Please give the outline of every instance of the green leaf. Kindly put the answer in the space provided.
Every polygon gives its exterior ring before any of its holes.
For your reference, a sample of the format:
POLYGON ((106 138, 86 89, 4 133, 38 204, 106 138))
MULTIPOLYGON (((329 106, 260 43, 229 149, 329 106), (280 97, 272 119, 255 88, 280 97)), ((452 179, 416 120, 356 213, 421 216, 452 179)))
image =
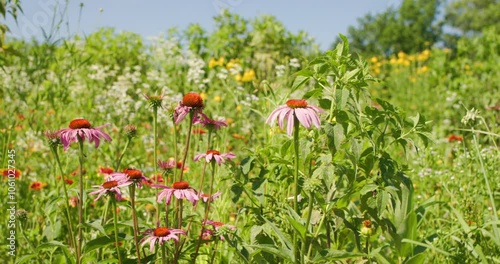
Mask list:
POLYGON ((425 257, 426 257, 425 254, 421 253, 416 255, 415 255, 410 258, 402 263, 406 264, 420 264, 424 263, 425 257))
POLYGON ((253 163, 254 159, 253 157, 247 157, 241 161, 241 170, 243 174, 247 175, 253 167, 253 163))
MULTIPOLYGON (((108 236, 102 236, 95 239, 88 241, 85 245, 83 249, 83 253, 88 253, 92 251, 106 246, 110 244, 115 242, 115 238, 114 237, 112 238, 108 236)), ((125 235, 120 233, 118 235, 119 237, 119 241, 124 239, 125 235)))
POLYGON ((377 185, 373 183, 369 183, 362 187, 360 191, 359 191, 361 195, 364 195, 369 192, 373 192, 373 191, 378 189, 378 186, 377 185))
POLYGON ((351 258, 355 258, 367 256, 364 253, 352 252, 337 250, 330 249, 328 250, 323 250, 317 253, 314 259, 313 258, 313 263, 325 263, 326 261, 341 260, 351 258))
POLYGON ((272 244, 261 244, 259 245, 247 245, 245 246, 255 248, 268 253, 272 254, 285 260, 289 262, 294 262, 294 258, 292 252, 289 250, 284 250, 281 248, 277 248, 272 244))
POLYGON ((344 110, 344 109, 347 104, 349 98, 350 92, 348 89, 337 89, 335 95, 336 98, 335 99, 336 106, 338 110, 344 110))
POLYGON ((288 214, 287 219, 293 228, 300 236, 302 240, 305 240, 306 232, 306 228, 303 224, 298 221, 294 219, 290 216, 288 214))
POLYGON ((292 91, 293 91, 299 88, 303 85, 308 81, 309 81, 310 77, 309 76, 299 75, 294 79, 294 81, 292 85, 292 91))
POLYGON ((31 254, 29 255, 25 255, 19 258, 16 262, 16 264, 21 264, 26 262, 37 257, 37 254, 31 254))
POLYGON ((102 234, 107 236, 103 226, 101 225, 100 220, 95 220, 95 221, 87 223, 86 223, 83 225, 94 229, 102 233, 102 234))

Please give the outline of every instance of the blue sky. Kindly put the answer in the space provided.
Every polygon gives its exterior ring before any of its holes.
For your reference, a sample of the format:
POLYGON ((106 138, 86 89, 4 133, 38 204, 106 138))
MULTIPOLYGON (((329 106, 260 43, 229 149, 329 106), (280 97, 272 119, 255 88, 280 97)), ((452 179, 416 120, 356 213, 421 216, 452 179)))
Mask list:
POLYGON ((221 9, 225 8, 248 19, 265 14, 273 15, 286 26, 288 30, 295 33, 301 30, 308 32, 320 45, 322 49, 327 49, 339 33, 345 34, 349 25, 356 25, 356 19, 370 12, 375 13, 383 11, 389 7, 398 5, 402 0, 314 0, 310 1, 286 0, 191 0, 178 1, 158 0, 101 0, 81 1, 69 0, 67 5, 65 0, 25 0, 21 2, 24 13, 19 16, 17 25, 9 18, 7 22, 11 29, 11 36, 29 39, 33 37, 40 39, 43 35, 43 30, 50 32, 51 25, 63 20, 57 37, 65 37, 77 34, 87 35, 102 27, 113 27, 120 31, 130 31, 140 34, 145 37, 156 36, 172 27, 182 30, 192 23, 200 23, 202 27, 211 32, 214 26, 213 17, 220 13, 221 9))

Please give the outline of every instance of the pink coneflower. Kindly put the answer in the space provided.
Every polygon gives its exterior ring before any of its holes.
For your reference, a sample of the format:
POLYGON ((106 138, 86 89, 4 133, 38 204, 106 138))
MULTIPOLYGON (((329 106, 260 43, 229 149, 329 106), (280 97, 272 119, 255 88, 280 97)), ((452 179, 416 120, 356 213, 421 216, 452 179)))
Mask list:
POLYGON ((159 245, 163 245, 164 242, 172 239, 176 242, 178 242, 180 238, 176 235, 183 234, 181 235, 186 235, 186 234, 183 230, 177 229, 170 229, 163 227, 158 227, 155 229, 151 229, 146 231, 145 233, 147 234, 141 241, 141 246, 144 246, 145 244, 150 243, 150 252, 154 252, 154 248, 156 244, 157 241, 159 245))
POLYGON ((194 124, 201 124, 205 127, 210 130, 218 130, 223 126, 225 126, 226 128, 227 124, 223 121, 219 121, 211 119, 206 115, 204 113, 200 113, 201 118, 196 118, 193 123, 194 124))
POLYGON ((220 191, 215 193, 210 196, 211 195, 201 192, 199 193, 199 197, 204 201, 202 202, 206 202, 210 199, 211 203, 212 202, 222 194, 220 191))
POLYGON ((158 160, 158 163, 157 163, 160 168, 166 171, 169 171, 176 167, 176 162, 174 158, 169 158, 168 160, 164 161, 158 160))
POLYGON ((78 142, 79 138, 83 140, 88 139, 90 143, 94 141, 96 149, 99 146, 101 138, 111 142, 111 137, 100 129, 107 126, 107 125, 100 126, 95 128, 93 128, 88 120, 84 119, 73 119, 70 123, 68 128, 57 131, 61 137, 61 141, 64 147, 64 151, 68 149, 71 143, 78 142))
POLYGON ((286 102, 285 106, 284 104, 275 109, 269 116, 265 122, 271 124, 277 119, 280 128, 283 129, 284 124, 284 120, 287 120, 287 134, 291 137, 294 125, 295 118, 305 127, 309 129, 312 124, 318 128, 320 127, 320 120, 317 113, 323 113, 323 110, 315 106, 310 106, 305 100, 291 99, 286 102))
POLYGON ((198 93, 190 92, 185 95, 184 95, 183 99, 175 109, 174 114, 174 119, 176 124, 178 124, 192 111, 194 111, 194 116, 193 121, 197 119, 197 115, 202 112, 203 106, 204 106, 203 101, 201 97, 198 93))
POLYGON ((117 195, 115 196, 118 201, 121 200, 121 193, 120 188, 123 187, 127 186, 133 183, 134 182, 128 181, 128 177, 123 177, 123 175, 117 175, 123 173, 115 173, 111 174, 109 179, 101 185, 94 185, 93 187, 97 188, 99 189, 92 192, 88 194, 93 195, 97 194, 98 196, 93 200, 96 201, 103 195, 106 194, 113 194, 117 195))
POLYGON ((197 192, 192 188, 190 187, 188 183, 184 181, 172 183, 172 187, 169 187, 155 184, 150 186, 156 188, 160 188, 164 189, 158 195, 157 201, 159 202, 165 198, 166 205, 169 205, 173 194, 177 199, 181 199, 185 198, 189 201, 194 205, 199 199, 197 192))
MULTIPOLYGON (((214 232, 220 234, 220 240, 223 241, 225 240, 223 235, 229 233, 229 231, 233 231, 237 228, 235 226, 224 224, 225 223, 209 220, 208 219, 203 222, 203 225, 207 225, 212 227, 214 232)), ((212 232, 208 232, 211 231, 212 230, 208 229, 210 231, 206 232, 207 231, 203 231, 204 236, 205 235, 210 235, 214 233, 212 232)))
POLYGON ((221 165, 221 163, 225 163, 226 160, 224 159, 231 159, 236 157, 233 153, 229 152, 230 153, 226 153, 220 154, 220 152, 216 150, 209 150, 205 153, 199 154, 194 157, 194 161, 197 161, 202 158, 205 158, 206 162, 208 163, 212 161, 216 161, 218 165, 221 165))
POLYGON ((123 174, 124 172, 128 177, 130 181, 136 183, 139 188, 142 188, 142 184, 143 182, 147 182, 149 179, 144 176, 141 171, 136 169, 127 168, 123 170, 123 174))

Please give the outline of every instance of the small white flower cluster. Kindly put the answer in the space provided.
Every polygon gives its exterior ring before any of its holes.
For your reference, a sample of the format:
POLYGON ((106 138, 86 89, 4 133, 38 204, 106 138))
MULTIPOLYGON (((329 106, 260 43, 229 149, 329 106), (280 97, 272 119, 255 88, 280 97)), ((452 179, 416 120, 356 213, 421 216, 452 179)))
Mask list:
POLYGON ((241 73, 243 69, 242 68, 240 64, 236 63, 230 68, 229 67, 229 71, 231 75, 236 75, 241 73))
POLYGON ((216 74, 217 78, 221 79, 219 80, 223 80, 227 79, 228 75, 228 70, 224 68, 221 68, 219 72, 216 74))
POLYGON ((187 81, 196 85, 201 89, 205 88, 205 84, 209 82, 209 80, 203 78, 205 74, 205 63, 202 59, 191 52, 188 52, 188 61, 187 61, 189 68, 187 74, 187 81))
POLYGON ((275 68, 277 77, 280 77, 284 75, 285 74, 286 66, 284 65, 276 65, 275 68))
POLYGON ((297 68, 299 68, 301 66, 299 60, 296 58, 291 58, 289 63, 290 67, 297 68))

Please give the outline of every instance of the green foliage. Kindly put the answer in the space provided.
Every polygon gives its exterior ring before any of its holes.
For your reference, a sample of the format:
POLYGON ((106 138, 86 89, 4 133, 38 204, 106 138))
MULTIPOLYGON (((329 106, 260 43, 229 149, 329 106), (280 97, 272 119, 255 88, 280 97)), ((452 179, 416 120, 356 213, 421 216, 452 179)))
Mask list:
MULTIPOLYGON (((368 14, 362 18, 358 19, 358 26, 349 26, 347 38, 351 41, 352 50, 366 55, 387 54, 396 53, 400 51, 410 53, 420 51, 437 42, 441 33, 441 26, 438 22, 438 12, 441 1, 437 0, 428 1, 424 0, 404 0, 397 9, 392 7, 381 13, 372 15, 368 14)), ((341 39, 337 39, 337 44, 341 39)))
MULTIPOLYGON (((218 28, 211 34, 196 24, 183 31, 174 30, 147 43, 135 34, 103 29, 86 37, 47 43, 12 41, 8 43, 20 54, 0 54, 4 64, 0 74, 1 108, 0 145, 4 169, 9 163, 8 149, 16 149, 16 166, 23 172, 16 182, 18 207, 26 210, 25 218, 18 218, 18 257, 7 261, 22 263, 72 263, 75 254, 64 211, 67 202, 61 195, 59 175, 76 183, 67 186, 71 199, 78 193, 77 180, 71 173, 78 167, 76 146, 60 153, 64 174, 58 171, 42 132, 66 127, 72 118, 85 117, 95 126, 110 124, 105 130, 114 139, 96 148, 85 143, 86 165, 85 184, 84 261, 118 262, 113 236, 114 226, 103 200, 94 201, 89 192, 104 181, 98 168, 115 166, 127 141, 123 127, 128 124, 136 125, 137 133, 122 160, 123 167, 138 167, 147 177, 154 176, 154 148, 160 160, 179 156, 188 131, 185 123, 173 125, 172 112, 187 91, 197 91, 204 97, 204 113, 216 119, 224 118, 229 125, 211 134, 196 124, 196 134, 192 135, 185 178, 197 189, 205 164, 193 162, 193 153, 206 153, 207 145, 226 153, 232 151, 238 156, 218 169, 214 189, 222 192, 209 212, 210 218, 236 226, 235 230, 223 230, 202 243, 198 241, 202 208, 184 204, 184 217, 194 221, 191 237, 182 248, 181 261, 191 261, 196 247, 200 244, 199 261, 218 263, 345 263, 373 261, 379 263, 414 263, 499 262, 498 212, 500 186, 498 182, 500 161, 498 150, 499 39, 494 29, 484 30, 481 36, 459 40, 456 51, 428 47, 414 54, 401 52, 388 57, 381 54, 366 61, 351 54, 352 46, 343 35, 335 49, 316 55, 314 45, 303 33, 292 34, 275 18, 266 15, 249 21, 228 12, 216 17, 218 28), (323 109, 320 128, 299 129, 298 210, 292 209, 295 165, 294 140, 282 131, 264 123, 270 112, 290 98, 300 98, 323 109), (152 109, 144 95, 164 96, 158 111, 158 144, 152 140, 152 109), (38 190, 30 186, 37 181, 46 184, 38 190), (471 109, 463 125, 464 108, 471 109)), ((118 239, 123 243, 119 250, 126 263, 136 263, 130 200, 118 202, 118 239)), ((140 232, 155 227, 155 190, 145 185, 137 193, 137 208, 140 232)), ((144 262, 159 261, 162 251, 157 245, 154 252, 143 246, 144 262)), ((168 186, 179 172, 175 170, 162 175, 168 186)), ((173 202, 168 212, 161 208, 161 216, 173 217, 173 202)), ((77 208, 69 207, 71 221, 76 222, 77 208)), ((169 240, 167 250, 169 256, 177 249, 169 240)), ((399 18, 395 11, 387 16, 397 22, 399 18)), ((0 247, 0 255, 7 256, 6 247, 0 247)), ((6 220, 8 211, 2 210, 0 217, 6 220)), ((7 234, 8 229, 3 222, 0 231, 7 234)), ((7 188, 1 188, 0 193, 7 198, 7 188)))
POLYGON ((474 34, 481 33, 486 27, 496 27, 497 33, 500 28, 500 13, 497 11, 500 10, 500 1, 496 0, 455 0, 450 2, 446 8, 445 18, 446 24, 454 28, 461 31, 461 35, 474 34))

